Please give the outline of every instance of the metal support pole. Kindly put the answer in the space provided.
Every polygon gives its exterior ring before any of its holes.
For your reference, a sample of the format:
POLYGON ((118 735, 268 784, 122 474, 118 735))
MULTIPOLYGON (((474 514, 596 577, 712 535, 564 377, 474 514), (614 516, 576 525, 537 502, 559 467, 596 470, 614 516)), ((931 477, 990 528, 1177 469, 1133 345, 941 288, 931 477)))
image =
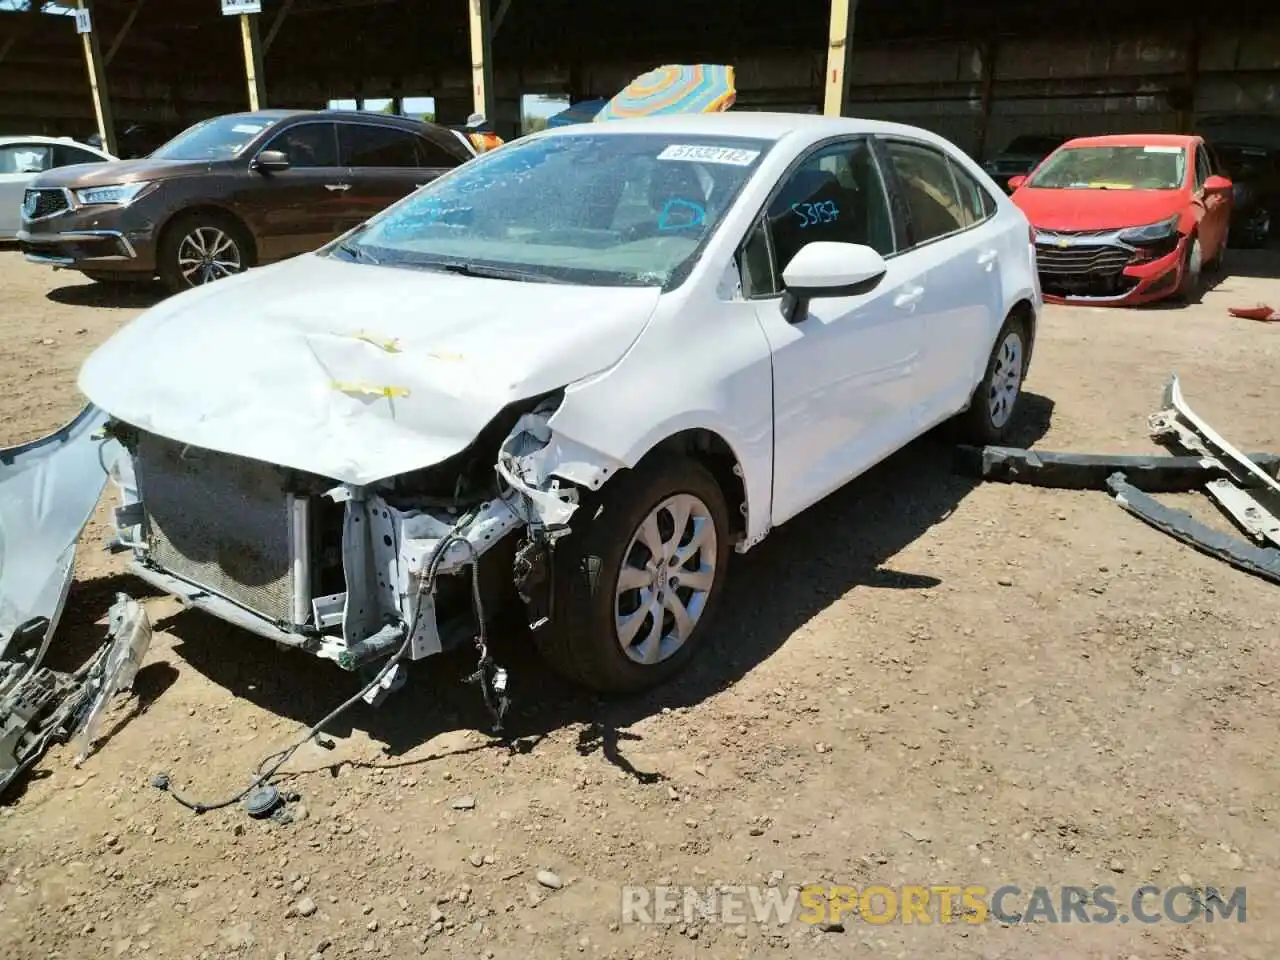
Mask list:
POLYGON ((845 97, 848 87, 848 76, 854 20, 858 0, 830 0, 830 24, 824 104, 823 114, 829 116, 839 116, 843 114, 845 97))
POLYGON ((264 54, 269 51, 285 20, 293 6, 295 0, 283 0, 275 18, 270 27, 266 36, 263 40, 262 46, 264 54))
POLYGON ((91 0, 77 0, 77 9, 81 12, 77 19, 77 28, 81 29, 79 25, 82 17, 89 25, 89 29, 81 32, 81 36, 99 133, 104 150, 114 155, 117 150, 114 123, 109 98, 103 58, 99 45, 97 32, 92 25, 91 0))
POLYGON ((266 106, 266 95, 262 48, 259 31, 258 14, 240 14, 240 22, 250 109, 256 111, 266 106))
POLYGON ((146 0, 137 0, 129 12, 123 24, 115 36, 105 55, 105 64, 109 66, 114 59, 120 47, 128 35, 138 16, 146 4, 146 0))
POLYGON ((981 96, 979 125, 976 141, 975 156, 981 159, 985 158, 985 152, 993 103, 997 48, 995 41, 989 41, 982 46, 980 54, 981 72, 981 96))
POLYGON ((490 0, 468 0, 472 66, 472 86, 474 110, 491 119, 495 110, 495 103, 491 45, 492 35, 490 11, 490 0))

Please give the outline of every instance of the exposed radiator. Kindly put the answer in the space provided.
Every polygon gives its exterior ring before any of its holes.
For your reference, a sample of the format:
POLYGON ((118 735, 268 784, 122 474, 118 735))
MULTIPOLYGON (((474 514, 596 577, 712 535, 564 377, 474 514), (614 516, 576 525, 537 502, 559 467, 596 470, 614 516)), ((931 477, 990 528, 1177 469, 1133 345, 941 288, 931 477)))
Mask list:
POLYGON ((294 622, 295 591, 292 502, 283 489, 281 471, 270 464, 179 444, 145 432, 139 438, 134 466, 146 516, 147 538, 152 560, 162 569, 273 620, 294 622))

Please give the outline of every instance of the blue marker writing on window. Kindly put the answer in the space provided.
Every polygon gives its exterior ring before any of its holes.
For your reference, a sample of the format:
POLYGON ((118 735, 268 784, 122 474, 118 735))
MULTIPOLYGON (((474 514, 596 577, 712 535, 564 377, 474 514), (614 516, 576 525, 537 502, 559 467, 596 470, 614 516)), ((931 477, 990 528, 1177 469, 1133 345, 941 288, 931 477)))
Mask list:
POLYGON ((670 231, 688 229, 702 225, 705 221, 706 213, 705 207, 695 202, 679 199, 669 199, 664 205, 659 215, 657 226, 660 231, 670 231))
POLYGON ((803 229, 814 225, 833 222, 838 218, 840 213, 838 205, 833 201, 824 201, 816 203, 792 203, 791 209, 800 219, 800 227, 803 229))

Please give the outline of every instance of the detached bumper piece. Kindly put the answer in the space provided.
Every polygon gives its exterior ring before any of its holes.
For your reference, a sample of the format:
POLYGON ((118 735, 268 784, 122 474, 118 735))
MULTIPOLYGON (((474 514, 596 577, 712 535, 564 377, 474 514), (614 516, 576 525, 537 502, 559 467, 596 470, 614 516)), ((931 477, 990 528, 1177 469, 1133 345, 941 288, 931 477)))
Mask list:
POLYGON ((1187 406, 1176 374, 1164 391, 1164 409, 1150 417, 1151 436, 1180 456, 1102 455, 1045 452, 1003 447, 960 447, 956 456, 956 472, 990 481, 1061 489, 1109 491, 1123 509, 1184 543, 1253 575, 1280 585, 1280 454, 1242 454, 1187 406), (1202 488, 1253 542, 1230 536, 1195 520, 1189 513, 1165 506, 1149 494, 1189 492, 1202 488))
MULTIPOLYGON (((1228 472, 1218 463, 1200 456, 1132 455, 1085 454, 1039 451, 997 446, 979 447, 961 446, 956 452, 956 468, 958 473, 992 482, 1014 483, 1056 489, 1108 491, 1112 474, 1124 474, 1128 483, 1137 489, 1149 493, 1172 493, 1191 492, 1213 481, 1229 477, 1228 472)), ((1262 469, 1274 474, 1280 470, 1280 454, 1254 453, 1248 455, 1250 460, 1262 469)))
POLYGON ((1168 507, 1129 484, 1123 474, 1118 473, 1109 478, 1108 486, 1123 509, 1178 540, 1206 554, 1224 561, 1241 570, 1280 585, 1280 549, 1257 547, 1240 539, 1213 529, 1195 519, 1188 513, 1168 507))
POLYGON ((109 613, 109 639, 74 673, 57 672, 41 665, 47 646, 44 640, 50 625, 44 617, 31 620, 14 633, 0 667, 0 796, 54 744, 77 739, 77 765, 86 757, 98 733, 101 720, 114 693, 131 686, 152 638, 152 627, 143 608, 134 600, 121 593, 109 613))

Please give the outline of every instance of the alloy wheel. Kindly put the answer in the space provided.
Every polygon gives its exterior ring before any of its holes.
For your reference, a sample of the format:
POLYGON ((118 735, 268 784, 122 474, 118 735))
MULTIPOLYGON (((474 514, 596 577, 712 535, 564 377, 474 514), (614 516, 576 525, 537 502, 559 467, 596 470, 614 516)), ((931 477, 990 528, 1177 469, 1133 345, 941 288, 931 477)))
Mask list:
POLYGON ((683 492, 669 497, 654 507, 635 531, 624 554, 616 582, 615 629, 618 642, 627 658, 642 665, 652 665, 670 658, 689 640, 705 609, 717 577, 717 533, 710 509, 699 497, 683 492))
POLYGON ((212 226, 201 226, 193 229, 179 242, 177 260, 183 277, 189 286, 199 286, 241 272, 244 268, 240 249, 233 238, 220 228, 212 226))
POLYGON ((1001 342, 997 350, 990 383, 988 410, 992 425, 998 429, 1003 428, 1011 418, 1020 390, 1024 367, 1022 338, 1017 330, 1010 330, 1001 342))

